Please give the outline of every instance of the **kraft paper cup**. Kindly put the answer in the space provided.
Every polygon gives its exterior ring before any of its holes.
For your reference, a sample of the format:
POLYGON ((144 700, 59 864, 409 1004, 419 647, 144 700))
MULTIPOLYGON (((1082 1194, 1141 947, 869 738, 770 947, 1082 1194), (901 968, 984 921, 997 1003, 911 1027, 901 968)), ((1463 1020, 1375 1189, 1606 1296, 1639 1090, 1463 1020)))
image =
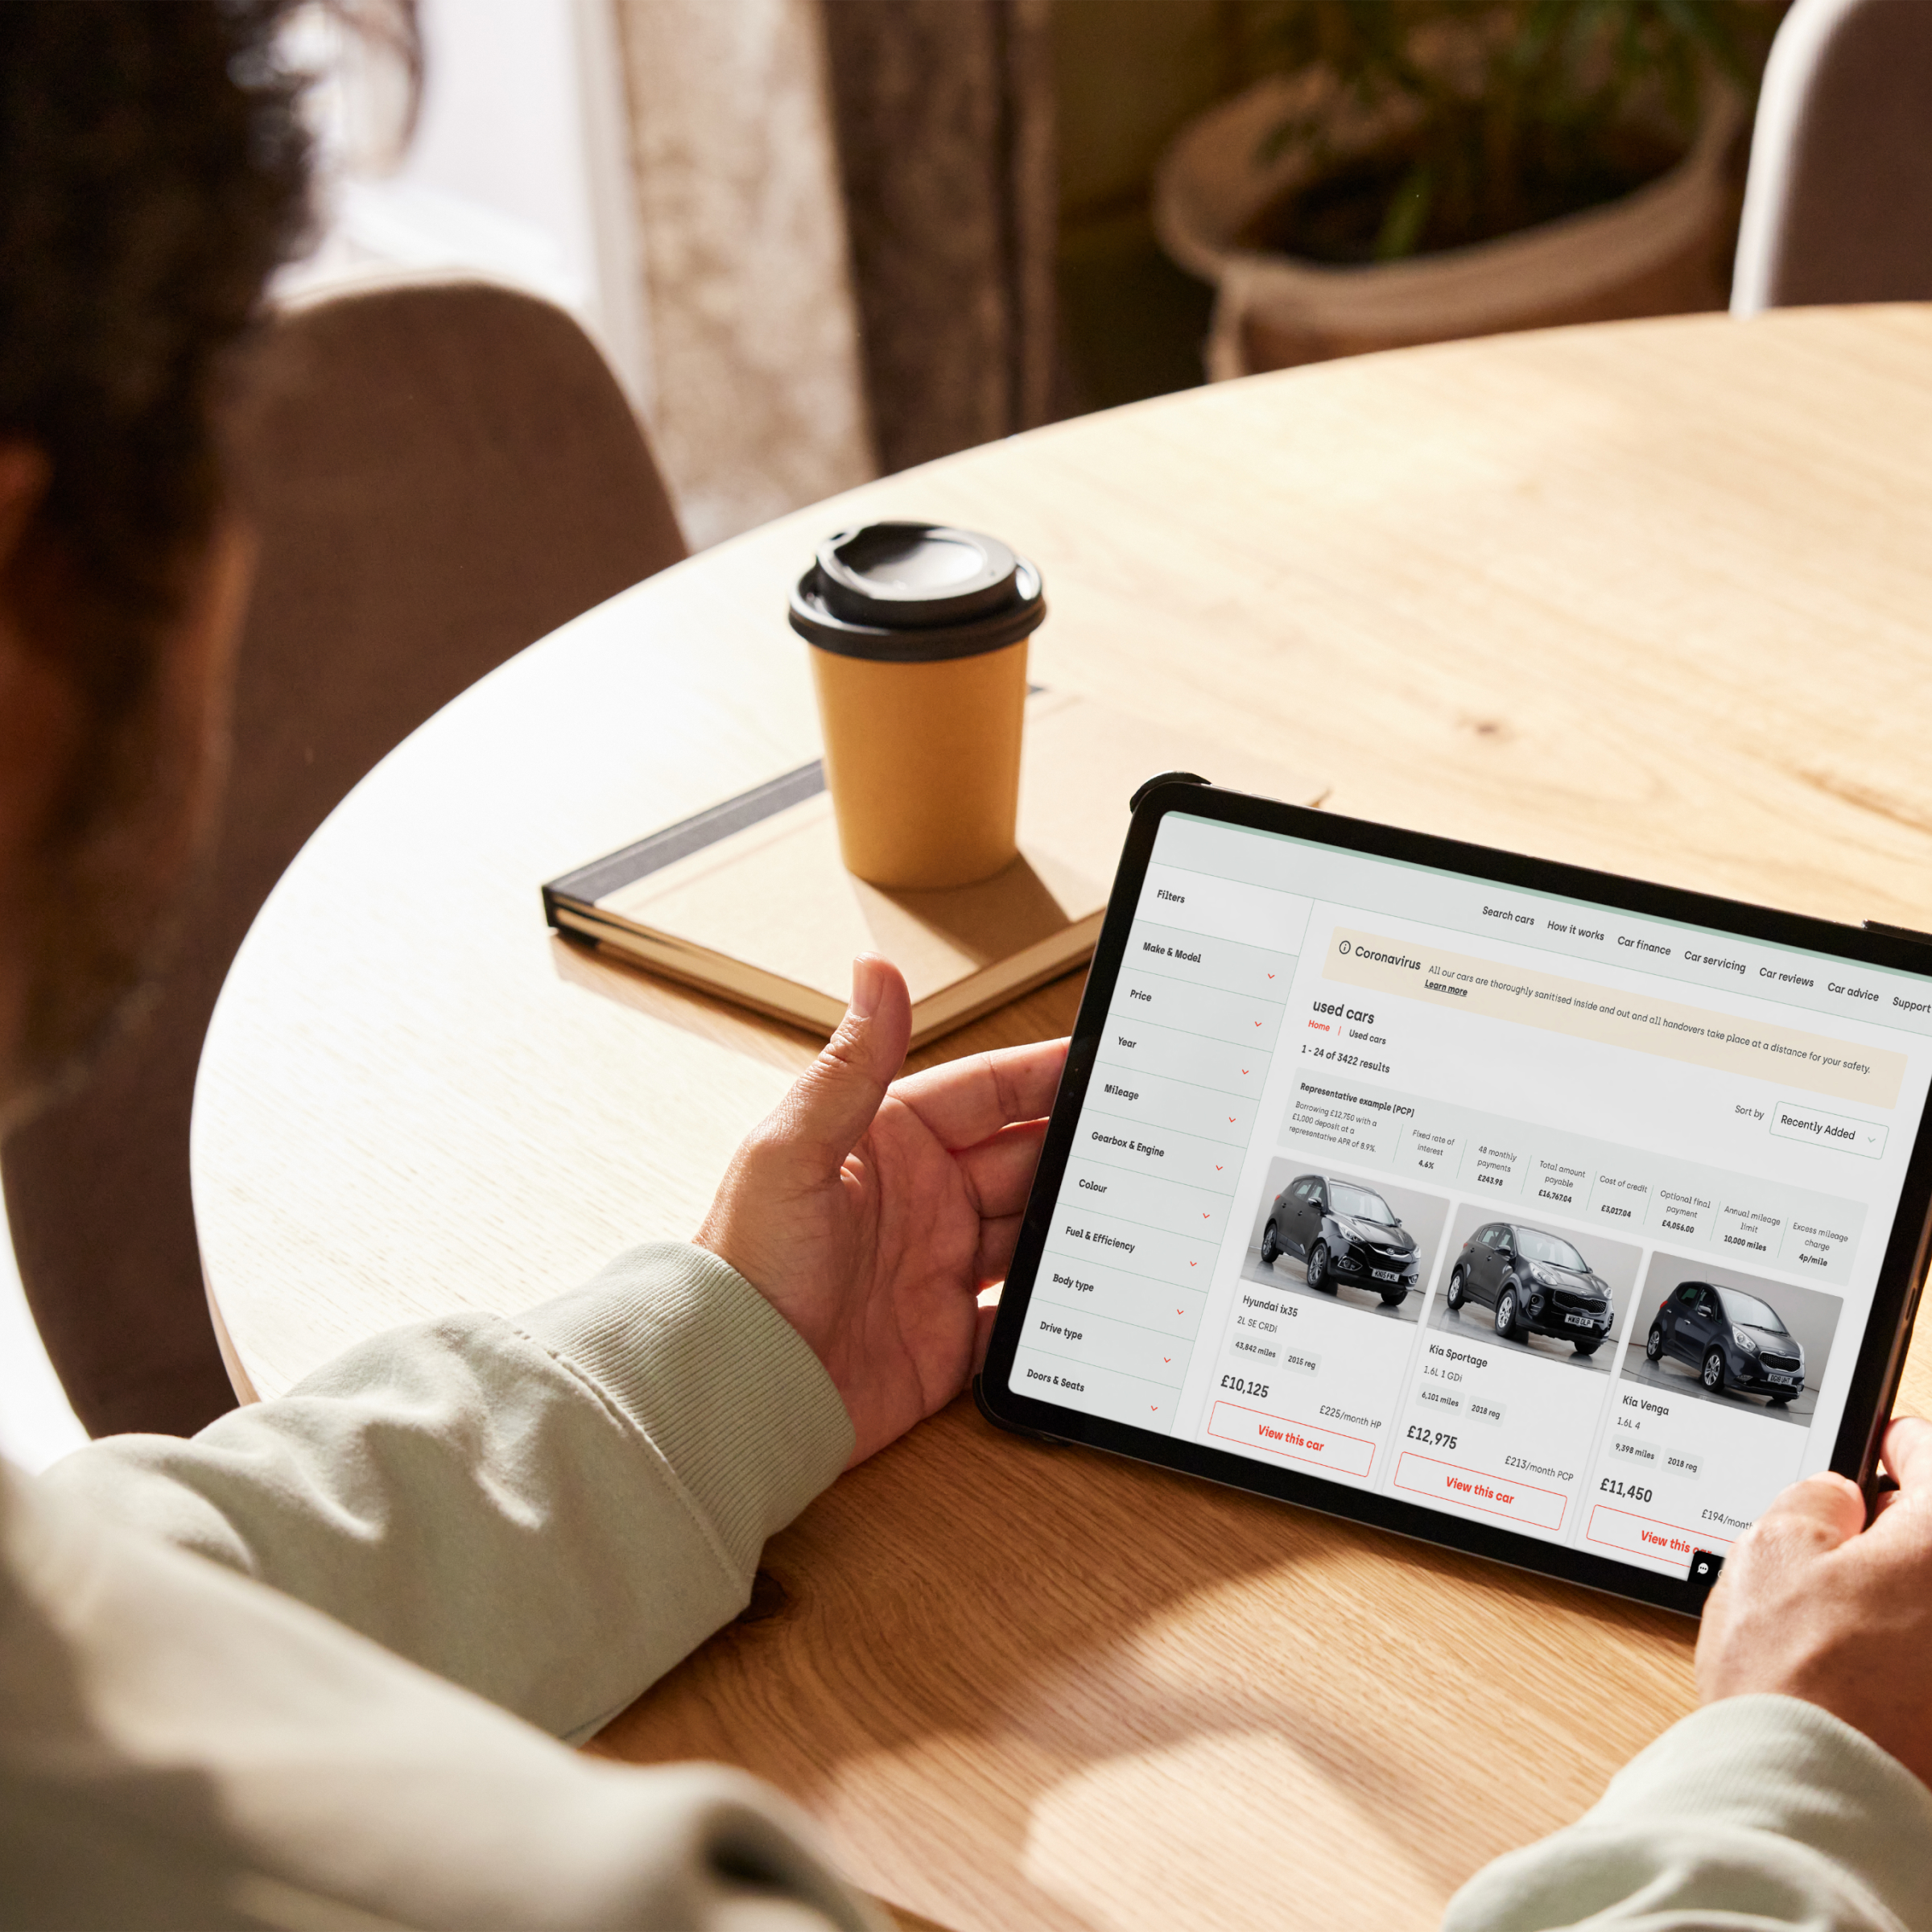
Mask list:
POLYGON ((934 889, 972 883, 998 873, 1017 857, 1016 820, 1030 637, 1046 612, 1038 570, 995 539, 947 526, 895 522, 869 526, 829 538, 791 597, 791 623, 808 642, 842 861, 853 874, 885 888, 934 889))

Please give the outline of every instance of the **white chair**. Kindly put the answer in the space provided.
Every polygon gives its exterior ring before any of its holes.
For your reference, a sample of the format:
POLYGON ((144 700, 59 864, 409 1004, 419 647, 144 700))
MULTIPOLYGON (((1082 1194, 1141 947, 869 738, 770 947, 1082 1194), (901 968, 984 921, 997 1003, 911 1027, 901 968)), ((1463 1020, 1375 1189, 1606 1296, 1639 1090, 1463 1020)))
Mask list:
POLYGON ((1754 130, 1730 306, 1738 317, 1782 306, 1932 299, 1932 0, 1797 0, 1779 29, 1766 67, 1754 130))

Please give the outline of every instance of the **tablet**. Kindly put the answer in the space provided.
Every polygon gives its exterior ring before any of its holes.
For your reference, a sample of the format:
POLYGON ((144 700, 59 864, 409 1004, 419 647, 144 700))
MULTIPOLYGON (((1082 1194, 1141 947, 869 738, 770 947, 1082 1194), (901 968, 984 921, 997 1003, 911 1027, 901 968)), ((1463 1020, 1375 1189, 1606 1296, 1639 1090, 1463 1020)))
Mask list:
POLYGON ((1733 1542, 1786 1484, 1829 1467, 1869 1484, 1926 1270, 1932 1179, 1932 947, 1909 934, 1850 927, 1346 819, 1167 778, 1137 802, 980 1380, 981 1407, 1005 1427, 1120 1454, 1664 1606, 1695 1613, 1733 1542))

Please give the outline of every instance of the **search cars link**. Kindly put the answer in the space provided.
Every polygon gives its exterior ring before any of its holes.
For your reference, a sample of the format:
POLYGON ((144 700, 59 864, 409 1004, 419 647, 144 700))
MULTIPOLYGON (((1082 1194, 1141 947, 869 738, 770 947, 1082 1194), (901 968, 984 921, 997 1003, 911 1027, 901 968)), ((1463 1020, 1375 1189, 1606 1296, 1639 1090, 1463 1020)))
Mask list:
POLYGON ((1416 1241, 1381 1195, 1359 1184, 1311 1174, 1296 1179, 1275 1198, 1263 1232, 1260 1258, 1270 1267, 1284 1252, 1302 1259, 1309 1286, 1333 1294, 1344 1282, 1371 1290, 1389 1307, 1399 1306, 1416 1284, 1420 1267, 1416 1241))
POLYGON ((1469 1301, 1493 1310, 1495 1331, 1505 1339, 1519 1340, 1530 1332, 1569 1340, 1579 1356, 1592 1356, 1610 1331, 1616 1315, 1610 1290, 1572 1245, 1559 1236, 1534 1228, 1498 1222, 1480 1228, 1465 1242, 1454 1266, 1444 1294, 1448 1307, 1459 1311, 1469 1301))
POLYGON ((1694 1367, 1705 1390, 1716 1395, 1732 1389, 1765 1393, 1774 1406, 1786 1407, 1805 1387, 1805 1351, 1767 1302, 1735 1289, 1696 1281, 1681 1282, 1663 1302, 1648 1334, 1645 1352, 1653 1364, 1669 1356, 1694 1367))

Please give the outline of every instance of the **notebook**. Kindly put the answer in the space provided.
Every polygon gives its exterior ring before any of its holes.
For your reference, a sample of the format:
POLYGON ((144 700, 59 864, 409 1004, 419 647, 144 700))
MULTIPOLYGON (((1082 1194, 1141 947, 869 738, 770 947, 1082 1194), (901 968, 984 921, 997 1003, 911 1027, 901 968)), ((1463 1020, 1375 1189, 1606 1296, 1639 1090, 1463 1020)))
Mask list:
POLYGON ((1098 935, 1137 786, 1161 770, 1187 770, 1223 784, 1302 803, 1318 803, 1320 789, 1249 754, 1236 754, 1070 693, 1038 692, 1029 700, 1022 761, 1017 860, 992 880, 943 890, 883 890, 852 877, 840 863, 830 797, 819 762, 802 766, 544 885, 542 898, 550 925, 615 957, 827 1037, 844 1016, 854 954, 873 949, 894 960, 909 981, 915 1047, 1085 962, 1098 935))

